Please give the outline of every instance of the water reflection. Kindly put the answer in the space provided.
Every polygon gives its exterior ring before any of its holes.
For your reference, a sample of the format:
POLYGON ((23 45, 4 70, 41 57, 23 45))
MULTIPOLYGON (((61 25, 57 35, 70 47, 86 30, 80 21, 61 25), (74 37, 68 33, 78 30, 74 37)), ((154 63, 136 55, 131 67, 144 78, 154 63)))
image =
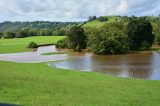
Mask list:
POLYGON ((146 79, 160 80, 160 53, 156 52, 152 52, 148 51, 149 52, 142 52, 132 53, 125 55, 118 55, 100 56, 95 56, 85 57, 68 61, 66 61, 55 63, 49 63, 53 66, 60 68, 77 70, 86 71, 92 71, 104 74, 121 77, 137 78, 146 79))

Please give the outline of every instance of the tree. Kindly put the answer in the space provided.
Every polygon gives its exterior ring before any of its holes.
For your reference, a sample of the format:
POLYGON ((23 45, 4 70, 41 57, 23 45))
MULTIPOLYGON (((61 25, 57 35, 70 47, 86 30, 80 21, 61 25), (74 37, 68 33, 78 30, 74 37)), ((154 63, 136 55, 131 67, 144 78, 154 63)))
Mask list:
POLYGON ((97 17, 95 16, 89 16, 88 19, 88 21, 92 21, 97 19, 97 17))
POLYGON ((98 55, 113 54, 120 54, 127 53, 129 50, 128 42, 128 38, 126 34, 125 28, 125 24, 117 22, 115 23, 109 23, 104 26, 100 28, 96 28, 92 29, 92 32, 90 31, 91 32, 88 39, 89 40, 87 44, 87 46, 88 50, 93 52, 98 55))
POLYGON ((68 39, 66 38, 62 38, 64 39, 59 40, 56 45, 57 48, 68 48, 68 39))
POLYGON ((70 48, 74 49, 75 48, 76 48, 79 44, 80 48, 85 48, 86 46, 86 36, 85 36, 83 28, 82 28, 79 26, 74 26, 68 30, 66 35, 67 35, 68 40, 70 48))
POLYGON ((37 29, 30 29, 28 32, 28 36, 37 36, 37 29))
POLYGON ((3 33, 3 38, 5 39, 10 38, 14 38, 15 36, 15 34, 16 33, 7 31, 3 33))
POLYGON ((155 36, 155 44, 156 44, 160 45, 160 22, 156 21, 157 22, 152 24, 153 28, 153 32, 155 36))
POLYGON ((3 33, 1 31, 0 34, 0 40, 3 36, 3 33))
POLYGON ((145 40, 146 43, 147 41, 150 46, 151 47, 153 43, 154 39, 154 35, 152 33, 152 26, 150 22, 143 18, 135 18, 135 16, 132 20, 131 18, 128 24, 128 34, 129 42, 129 46, 131 50, 137 50, 141 48, 142 44, 145 40))
POLYGON ((108 18, 104 16, 100 16, 97 20, 101 22, 108 21, 108 18))
POLYGON ((28 37, 28 33, 27 29, 22 29, 18 31, 17 30, 15 37, 17 38, 21 38, 28 37))
POLYGON ((65 29, 61 29, 63 28, 55 30, 52 32, 52 36, 65 36, 65 29))
POLYGON ((155 41, 157 45, 160 45, 160 35, 156 35, 158 36, 155 36, 155 41))

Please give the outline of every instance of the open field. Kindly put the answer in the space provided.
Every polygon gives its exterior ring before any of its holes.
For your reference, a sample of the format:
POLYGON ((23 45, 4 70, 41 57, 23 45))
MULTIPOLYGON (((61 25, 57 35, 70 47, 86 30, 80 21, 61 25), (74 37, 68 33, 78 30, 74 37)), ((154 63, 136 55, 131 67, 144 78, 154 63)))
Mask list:
POLYGON ((138 105, 145 106, 158 106, 160 103, 160 94, 159 90, 160 86, 160 81, 139 80, 133 79, 118 78, 91 73, 74 71, 60 69, 52 68, 48 67, 45 63, 27 64, 16 63, 10 62, 5 62, 1 61, 0 64, 1 69, 0 70, 0 103, 20 104, 29 106, 30 105, 39 106, 44 105, 55 106, 59 105, 72 106, 104 106, 108 105, 113 106, 113 105, 124 106, 124 105, 131 106, 140 106, 138 105))
POLYGON ((27 48, 27 45, 31 42, 33 41, 34 42, 38 44, 38 45, 45 44, 54 44, 59 40, 65 37, 63 36, 39 36, 35 37, 22 38, 12 39, 0 39, 0 54, 4 53, 8 53, 23 52, 31 50, 27 48))

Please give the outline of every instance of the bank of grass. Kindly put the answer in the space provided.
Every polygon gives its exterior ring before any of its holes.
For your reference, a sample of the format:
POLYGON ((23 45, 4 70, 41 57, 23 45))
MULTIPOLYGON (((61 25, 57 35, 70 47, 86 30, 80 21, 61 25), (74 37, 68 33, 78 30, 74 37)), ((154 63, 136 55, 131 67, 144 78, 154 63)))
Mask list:
POLYGON ((31 50, 32 49, 28 49, 27 46, 29 43, 33 41, 34 42, 38 44, 39 45, 50 44, 54 44, 59 40, 65 37, 66 36, 39 36, 35 37, 30 37, 24 38, 8 39, 0 39, 0 54, 5 53, 12 53, 19 52, 23 52, 31 50))
POLYGON ((0 61, 0 103, 17 104, 29 106, 59 106, 57 105, 66 106, 158 106, 160 103, 160 90, 159 92, 160 85, 160 81, 142 80, 131 79, 123 78, 117 78, 98 74, 94 73, 74 71, 67 70, 47 67, 46 63, 29 64, 8 62, 0 61))

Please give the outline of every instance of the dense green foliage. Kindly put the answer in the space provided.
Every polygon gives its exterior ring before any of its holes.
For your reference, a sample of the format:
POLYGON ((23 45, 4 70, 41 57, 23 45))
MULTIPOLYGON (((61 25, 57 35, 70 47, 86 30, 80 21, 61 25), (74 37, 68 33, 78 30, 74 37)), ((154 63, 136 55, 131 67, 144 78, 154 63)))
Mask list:
MULTIPOLYGON (((82 28, 79 26, 74 26, 72 27, 68 30, 66 34, 67 34, 68 43, 69 47, 70 48, 74 49, 76 52, 76 48, 85 48, 86 46, 86 36, 85 36, 83 28, 82 28), (80 47, 77 47, 78 46, 80 47)), ((79 49, 78 51, 80 51, 79 49)))
POLYGON ((7 22, 0 23, 0 31, 2 32, 7 31, 14 32, 20 29, 29 29, 27 28, 34 29, 53 29, 64 28, 68 26, 77 25, 81 23, 79 22, 53 22, 43 21, 27 22, 15 22, 5 21, 7 22))
POLYGON ((6 31, 7 32, 4 32, 2 37, 5 39, 10 38, 14 38, 15 37, 15 33, 6 31))
MULTIPOLYGON (((123 17, 117 16, 118 17, 113 17, 112 21, 104 23, 104 25, 100 27, 85 27, 81 28, 80 26, 75 26, 70 28, 68 32, 66 33, 68 41, 69 42, 63 40, 57 43, 59 44, 56 45, 61 45, 63 49, 65 46, 66 45, 70 48, 74 49, 75 52, 77 49, 78 48, 85 48, 85 46, 83 47, 82 45, 87 43, 87 49, 99 55, 112 54, 120 54, 127 53, 131 50, 149 50, 152 45, 154 41, 154 36, 152 30, 153 30, 152 25, 148 19, 144 17, 134 17, 136 16, 126 18, 126 16, 123 20, 119 19, 123 17), (127 20, 125 23, 124 19, 125 20, 127 20), (79 46, 79 47, 76 46, 80 45, 79 46), (85 35, 84 33, 85 30, 85 35)), ((156 42, 158 42, 158 35, 156 38, 156 42)), ((94 20, 95 21, 90 22, 90 23, 94 22, 98 22, 94 20)), ((109 17, 105 17, 103 18, 107 18, 109 17)), ((99 17, 102 18, 104 17, 99 17)))
MULTIPOLYGON (((142 46, 145 46, 146 44, 147 42, 148 44, 147 43, 147 48, 151 47, 153 43, 154 39, 154 35, 152 33, 152 26, 150 22, 142 18, 134 18, 136 19, 131 19, 129 22, 127 32, 128 30, 129 45, 131 50, 137 50, 141 48, 143 48, 142 46), (144 45, 144 41, 145 43, 145 45, 144 45)), ((144 47, 145 49, 146 47, 144 47)))
POLYGON ((69 48, 68 45, 68 39, 66 38, 64 38, 60 40, 56 43, 56 47, 59 48, 69 48))
POLYGON ((97 19, 96 20, 87 22, 83 27, 88 38, 88 48, 89 50, 94 52, 97 54, 113 54, 126 53, 130 50, 149 50, 153 43, 158 44, 160 44, 160 17, 139 17, 131 16, 133 17, 121 16, 102 16, 97 19), (115 26, 112 24, 115 23, 119 23, 116 25, 119 25, 121 27, 115 26), (103 18, 109 19, 107 21, 103 21, 103 18), (117 36, 115 39, 115 35, 119 35, 120 35, 117 39, 117 36), (118 42, 126 42, 124 43, 118 44, 118 42), (116 44, 119 49, 118 49, 115 47, 114 47, 116 44), (107 26, 105 25, 109 26, 108 28, 103 26, 107 26), (117 29, 116 27, 118 27, 118 31, 117 29), (102 18, 102 22, 101 20, 102 18), (119 46, 120 44, 120 48, 119 46))
POLYGON ((48 22, 38 21, 36 22, 6 22, 0 23, 0 32, 1 30, 0 38, 22 38, 32 36, 65 36, 65 34, 66 30, 72 26, 76 25, 80 25, 83 23, 79 22, 48 22))
POLYGON ((28 36, 28 34, 27 30, 23 29, 24 30, 17 31, 15 37, 18 38, 23 38, 28 36))
POLYGON ((88 41, 88 49, 93 52, 100 55, 109 54, 120 54, 127 53, 129 51, 128 40, 127 36, 125 32, 125 25, 121 23, 117 22, 119 23, 113 23, 107 24, 104 26, 100 28, 96 28, 92 29, 92 31, 89 36, 88 41))
POLYGON ((156 35, 158 36, 155 36, 155 43, 159 45, 160 45, 160 35, 156 35))
POLYGON ((112 106, 158 106, 160 103, 160 90, 159 92, 160 85, 160 81, 146 80, 140 80, 124 78, 119 78, 102 75, 90 72, 91 73, 85 72, 73 71, 48 67, 45 63, 33 63, 29 64, 21 63, 6 62, 0 61, 0 85, 1 83, 0 90, 0 103, 5 103, 21 105, 28 106, 59 106, 57 105, 66 106, 107 106, 105 105, 112 106))
POLYGON ((155 36, 155 44, 156 44, 160 45, 160 20, 158 21, 157 21, 154 23, 152 23, 153 28, 153 32, 155 36))
POLYGON ((96 19, 101 22, 108 21, 108 18, 104 16, 100 16, 100 17, 96 19))
MULTIPOLYGON (((85 29, 91 27, 99 27, 97 28, 104 26, 102 25, 109 24, 111 22, 118 22, 116 21, 120 22, 129 23, 130 20, 134 18, 139 18, 134 16, 129 17, 127 16, 101 16, 104 17, 108 18, 108 21, 102 21, 102 22, 97 19, 93 21, 90 21, 83 25, 83 26, 85 29)), ((140 18, 146 19, 145 20, 150 22, 152 25, 153 29, 153 33, 155 36, 154 43, 156 44, 160 44, 159 35, 160 37, 160 17, 158 16, 145 16, 143 17, 139 17, 140 18)))

